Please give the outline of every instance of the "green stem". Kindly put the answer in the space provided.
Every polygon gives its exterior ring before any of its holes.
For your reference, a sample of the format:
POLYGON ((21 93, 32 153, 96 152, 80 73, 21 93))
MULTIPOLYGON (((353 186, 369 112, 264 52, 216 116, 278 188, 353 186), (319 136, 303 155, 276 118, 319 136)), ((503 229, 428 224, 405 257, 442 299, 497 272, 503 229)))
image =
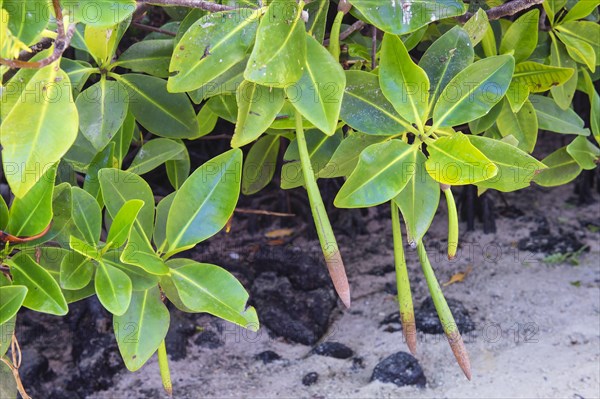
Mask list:
POLYGON ((456 256, 458 244, 459 232, 459 227, 457 209, 456 205, 450 186, 446 185, 442 185, 442 190, 445 194, 448 210, 448 259, 452 259, 456 256))
POLYGON ((163 340, 160 345, 158 349, 158 359, 160 372, 163 386, 168 395, 172 396, 173 392, 171 379, 169 367, 165 341, 163 340))
POLYGON ((444 296, 438 281, 429 261, 424 245, 421 241, 417 247, 419 258, 426 281, 439 318, 452 350, 459 365, 468 379, 471 380, 471 370, 469 356, 452 314, 444 296))
POLYGON ((296 110, 296 135, 304 180, 317 232, 328 269, 330 275, 337 293, 346 307, 350 307, 350 289, 342 259, 337 244, 315 177, 307 147, 306 141, 302 124, 303 122, 302 115, 296 110))
POLYGON ((338 11, 332 26, 330 36, 329 47, 329 51, 332 55, 335 60, 339 62, 340 52, 341 54, 340 45, 340 32, 341 28, 342 20, 345 14, 341 11, 338 11))
POLYGON ((412 354, 416 356, 416 332, 413 303, 403 245, 402 235, 400 223, 399 211, 397 205, 391 200, 391 212, 395 265, 397 286, 399 310, 403 333, 407 346, 412 354))

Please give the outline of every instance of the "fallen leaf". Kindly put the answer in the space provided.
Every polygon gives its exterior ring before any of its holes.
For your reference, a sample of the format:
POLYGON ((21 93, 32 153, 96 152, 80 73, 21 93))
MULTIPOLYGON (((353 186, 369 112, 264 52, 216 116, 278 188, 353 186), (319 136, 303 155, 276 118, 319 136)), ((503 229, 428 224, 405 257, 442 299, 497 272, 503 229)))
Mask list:
POLYGON ((443 284, 444 287, 448 286, 455 283, 462 282, 463 282, 466 277, 472 270, 472 266, 470 264, 464 272, 459 272, 451 276, 450 280, 443 284))
POLYGON ((266 238, 272 238, 272 239, 288 237, 294 234, 295 230, 290 228, 285 228, 283 229, 278 229, 267 232, 265 235, 266 238))

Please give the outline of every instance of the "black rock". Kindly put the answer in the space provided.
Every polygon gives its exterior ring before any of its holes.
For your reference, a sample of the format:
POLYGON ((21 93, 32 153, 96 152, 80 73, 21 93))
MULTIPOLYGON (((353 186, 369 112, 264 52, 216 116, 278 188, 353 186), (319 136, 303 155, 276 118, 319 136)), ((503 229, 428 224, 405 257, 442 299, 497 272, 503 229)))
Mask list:
MULTIPOLYGON (((582 249, 586 245, 572 232, 566 232, 556 235, 550 234, 543 230, 538 229, 530 234, 530 236, 519 240, 518 245, 519 250, 537 253, 542 253, 550 255, 557 254, 567 254, 576 252, 582 249)), ((589 251, 588 247, 585 251, 589 251)))
POLYGON ((331 288, 319 288, 308 291, 295 290, 288 277, 281 277, 272 271, 261 274, 254 282, 251 289, 253 304, 256 308, 262 324, 269 328, 270 332, 276 336, 283 337, 289 340, 307 345, 313 345, 327 331, 331 314, 336 305, 336 298, 331 288))
POLYGON ((356 371, 357 370, 364 369, 365 367, 364 363, 364 359, 361 357, 354 357, 352 360, 352 365, 351 369, 356 371))
MULTIPOLYGON (((416 329, 424 333, 431 334, 443 334, 444 331, 435 308, 432 298, 428 297, 415 312, 415 317, 416 329)), ((475 326, 467 310, 461 302, 450 298, 445 298, 454 317, 457 327, 461 334, 465 334, 474 330, 475 326)), ((390 318, 389 315, 386 319, 390 318)))
POLYGON ((398 386, 414 385, 424 387, 426 383, 426 378, 421 367, 415 358, 410 354, 403 352, 398 352, 389 356, 377 364, 372 375, 371 380, 377 380, 386 383, 392 383, 398 386))
POLYGON ((306 386, 309 386, 315 384, 318 380, 319 376, 318 373, 314 372, 311 372, 307 374, 302 378, 302 384, 306 386))
POLYGON ((260 353, 255 356, 256 361, 257 360, 261 360, 264 364, 267 364, 281 359, 281 356, 275 352, 270 350, 268 350, 260 353))
POLYGON ((196 345, 207 348, 211 349, 215 349, 224 345, 223 341, 222 341, 217 333, 213 331, 207 330, 209 331, 204 331, 199 334, 194 341, 196 345))
POLYGON ((35 384, 45 376, 48 371, 49 367, 48 359, 33 348, 24 348, 21 353, 22 361, 19 373, 24 385, 26 386, 35 384))
POLYGON ((337 342, 323 342, 313 349, 313 353, 320 355, 325 356, 341 359, 348 359, 354 355, 354 351, 347 346, 341 343, 337 342))

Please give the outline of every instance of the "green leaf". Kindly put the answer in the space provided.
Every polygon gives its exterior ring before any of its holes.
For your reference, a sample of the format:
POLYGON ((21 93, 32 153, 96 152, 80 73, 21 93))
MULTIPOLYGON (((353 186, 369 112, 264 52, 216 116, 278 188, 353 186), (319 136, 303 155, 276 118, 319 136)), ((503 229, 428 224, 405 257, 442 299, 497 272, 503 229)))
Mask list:
POLYGON ((481 188, 490 188, 505 192, 515 191, 529 186, 531 181, 537 173, 538 173, 547 167, 525 152, 518 149, 511 145, 498 140, 476 136, 468 136, 471 143, 478 149, 498 167, 498 173, 493 178, 477 183, 477 186, 481 188))
POLYGON ((590 134, 589 129, 584 128, 584 122, 572 109, 562 110, 552 98, 536 95, 532 95, 531 101, 536 111, 538 119, 539 129, 546 130, 558 133, 569 134, 576 134, 586 136, 590 134))
POLYGON ((43 175, 39 169, 60 160, 74 142, 77 135, 78 125, 78 119, 77 110, 73 101, 68 76, 54 65, 48 65, 37 72, 26 85, 18 101, 3 120, 0 138, 3 147, 2 156, 6 178, 14 195, 19 198, 23 197, 43 175), (36 115, 33 119, 26 116, 36 115))
POLYGON ((86 24, 84 32, 84 39, 87 50, 93 57, 99 66, 104 66, 110 60, 111 60, 114 54, 112 52, 115 48, 115 43, 117 39, 117 35, 114 29, 114 26, 100 27, 86 24))
POLYGON ((264 132, 268 129, 283 106, 285 95, 283 89, 271 88, 248 81, 243 81, 238 88, 236 95, 236 99, 238 107, 237 112, 237 121, 234 134, 230 145, 235 148, 243 146, 255 140, 264 132))
POLYGON ((154 197, 152 191, 146 182, 142 178, 135 174, 117 169, 102 169, 98 174, 105 204, 110 216, 114 219, 119 211, 128 200, 137 199, 144 201, 144 205, 137 215, 135 226, 140 231, 144 232, 147 237, 151 237, 153 229, 154 211, 154 197))
POLYGON ((162 199, 158 204, 156 208, 156 219, 154 227, 153 241, 157 249, 157 253, 162 253, 167 246, 166 236, 167 220, 168 214, 175 196, 177 192, 173 192, 162 199))
POLYGON ((405 188, 393 200, 399 207, 406 225, 408 241, 411 246, 419 243, 429 228, 437 210, 439 204, 440 194, 440 186, 427 172, 425 167, 426 157, 419 151, 415 151, 413 155, 415 159, 414 167, 416 172, 410 179, 405 188))
POLYGON ((13 284, 26 286, 28 291, 22 306, 33 310, 39 312, 62 316, 66 315, 68 312, 67 304, 58 284, 49 273, 26 253, 21 252, 6 262, 9 264, 13 278, 13 284))
POLYGON ((125 74, 120 77, 119 81, 127 87, 130 99, 130 109, 138 122, 150 132, 159 136, 174 138, 188 138, 197 136, 198 125, 193 107, 187 95, 183 93, 168 93, 167 88, 167 83, 162 79, 150 76, 138 74, 125 74))
POLYGON ((386 142, 372 145, 366 148, 361 154, 357 166, 339 191, 334 200, 334 206, 342 208, 354 208, 378 205, 390 200, 398 195, 415 173, 414 163, 417 147, 409 145, 400 140, 391 140, 386 142))
POLYGON ((140 175, 147 173, 169 160, 181 158, 186 149, 184 144, 167 138, 156 138, 145 143, 140 149, 136 155, 127 171, 133 173, 140 175))
POLYGON ((159 289, 156 286, 147 290, 133 293, 130 305, 124 315, 113 317, 113 326, 119 349, 128 371, 136 371, 144 365, 156 351, 168 332, 170 321, 169 311, 162 301, 159 289))
POLYGON ((488 57, 496 56, 498 53, 497 44, 495 34, 490 21, 488 21, 486 30, 481 41, 482 48, 485 56, 488 57))
POLYGON ((441 183, 451 185, 459 185, 472 184, 492 178, 497 174, 498 170, 497 166, 478 149, 471 144, 467 136, 461 133, 456 133, 451 136, 443 137, 439 139, 428 143, 427 151, 429 152, 429 157, 425 164, 427 171, 433 179, 441 183))
POLYGON ((76 101, 79 119, 81 133, 86 137, 96 151, 101 151, 110 141, 122 125, 127 114, 128 104, 127 92, 121 83, 114 81, 109 81, 103 78, 97 83, 91 86, 79 94, 76 101))
POLYGON ((204 105, 200 110, 197 115, 197 119, 199 127, 198 133, 194 138, 199 138, 209 134, 213 131, 216 125, 218 119, 218 115, 213 112, 210 107, 204 105))
POLYGON ((251 148, 243 165, 241 189, 244 195, 251 195, 258 192, 266 186, 272 179, 274 175, 280 146, 280 140, 278 135, 268 135, 258 140, 251 148))
POLYGON ((479 134, 489 129, 496 123, 505 102, 504 101, 497 104, 485 115, 480 118, 475 120, 468 123, 470 132, 473 134, 479 134))
POLYGON ((346 71, 347 82, 340 115, 341 119, 356 130, 369 134, 378 135, 392 135, 403 133, 408 122, 404 121, 382 93, 377 75, 362 71, 346 71))
POLYGON ((567 81, 563 84, 555 86, 550 89, 553 97, 558 105, 564 110, 570 107, 573 100, 578 81, 577 66, 576 62, 569 57, 563 44, 552 35, 551 45, 550 60, 551 65, 563 68, 570 68, 575 71, 567 81))
POLYGON ((1 195, 0 197, 0 230, 5 230, 8 223, 9 213, 8 207, 3 197, 1 195))
POLYGON ((172 279, 184 305, 195 312, 206 312, 256 332, 260 328, 255 308, 247 305, 248 294, 238 280, 227 271, 217 266, 185 259, 175 259, 170 262, 172 279), (184 264, 174 269, 171 264, 180 262, 184 264))
POLYGON ((101 208, 103 207, 104 203, 102 198, 100 185, 98 177, 98 173, 100 169, 113 167, 117 163, 114 155, 116 144, 117 143, 111 142, 100 152, 96 155, 88 167, 83 186, 84 190, 94 196, 101 208))
POLYGON ((22 197, 14 199, 9 212, 7 229, 10 234, 17 236, 33 236, 43 231, 51 221, 53 216, 52 203, 53 193, 57 167, 55 164, 45 171, 42 178, 22 197))
POLYGON ((324 38, 326 31, 327 17, 330 0, 318 0, 316 1, 312 1, 305 5, 305 9, 308 13, 309 17, 306 28, 308 33, 319 43, 323 43, 324 38))
POLYGON ((226 152, 210 160, 194 171, 177 192, 168 215, 166 235, 169 246, 169 252, 178 251, 184 248, 189 248, 215 234, 223 228, 233 213, 238 199, 240 187, 242 163, 242 152, 238 148, 226 152))
POLYGON ((72 203, 72 212, 73 222, 76 229, 76 237, 93 246, 97 244, 100 238, 102 219, 101 210, 95 198, 79 187, 71 187, 72 203))
POLYGON ((4 0, 1 4, 2 8, 6 10, 9 14, 8 27, 14 36, 27 45, 33 44, 48 24, 50 13, 49 2, 46 0, 4 0))
POLYGON ((131 230, 128 242, 120 257, 120 261, 124 263, 136 266, 151 275, 163 275, 168 273, 168 269, 161 258, 156 253, 152 247, 148 238, 135 230, 131 230))
POLYGON ((303 73, 299 81, 285 88, 285 92, 289 100, 300 113, 316 127, 328 135, 332 135, 336 132, 346 81, 346 77, 341 66, 325 48, 309 35, 306 36, 306 58, 303 73))
POLYGON ((87 62, 83 61, 72 60, 67 58, 61 58, 60 63, 61 69, 63 69, 67 74, 71 83, 74 96, 77 96, 81 91, 90 76, 93 69, 92 65, 87 62))
POLYGON ((600 1, 596 0, 586 0, 582 1, 577 1, 574 5, 569 11, 561 20, 561 26, 567 22, 573 21, 584 18, 589 15, 600 5, 600 1))
POLYGON ((27 286, 15 285, 0 286, 0 297, 2 300, 0 304, 0 325, 3 325, 15 316, 21 307, 27 294, 28 290, 27 286))
POLYGON ((487 33, 490 28, 489 21, 487 14, 483 8, 479 8, 475 14, 467 21, 463 27, 464 31, 466 31, 471 41, 473 47, 482 41, 484 37, 487 33))
POLYGON ((537 46, 538 40, 539 10, 535 9, 524 14, 512 23, 504 35, 501 42, 500 49, 500 54, 507 54, 514 51, 513 55, 516 63, 520 63, 528 59, 537 46))
POLYGON ((600 144, 600 97, 594 86, 594 84, 587 71, 582 71, 583 76, 586 89, 589 99, 591 105, 590 114, 590 124, 592 132, 597 143, 600 144))
POLYGON ((211 98, 207 101, 205 106, 207 107, 214 113, 219 117, 232 123, 236 123, 237 119, 238 109, 235 95, 229 95, 225 94, 217 96, 211 98))
POLYGON ((511 80, 514 68, 514 58, 509 55, 500 55, 486 58, 476 62, 465 69, 453 78, 444 90, 435 106, 433 114, 434 125, 438 127, 447 127, 456 126, 476 119, 488 113, 492 107, 502 99, 506 92, 511 80))
POLYGON ((327 163, 320 170, 317 175, 319 177, 329 178, 340 177, 348 177, 355 168, 359 160, 359 156, 363 150, 371 145, 383 142, 389 140, 389 136, 379 136, 369 135, 358 132, 351 131, 347 137, 341 142, 327 163))
POLYGON ((132 15, 136 8, 136 0, 79 0, 74 2, 70 2, 69 11, 73 16, 76 21, 81 22, 86 25, 101 26, 109 26, 117 24, 132 15))
POLYGON ((528 153, 533 152, 538 136, 538 121, 535 115, 535 109, 532 104, 528 99, 518 112, 515 114, 506 100, 497 119, 497 126, 502 136, 505 137, 512 135, 518 140, 518 148, 528 153))
POLYGON ((552 23, 555 19, 556 14, 566 5, 567 1, 568 0, 544 0, 543 5, 543 7, 547 14, 552 23))
POLYGON ((566 148, 569 154, 579 165, 582 169, 591 170, 595 169, 600 162, 600 149, 593 144, 586 138, 582 136, 577 136, 566 148))
POLYGON ((169 69, 174 76, 169 77, 168 88, 170 92, 179 92, 195 90, 227 73, 227 71, 244 59, 254 42, 260 11, 255 11, 251 13, 240 13, 239 10, 224 12, 212 13, 203 17, 194 23, 183 36, 175 48, 169 69))
POLYGON ((385 32, 401 35, 409 33, 435 21, 451 17, 463 15, 467 11, 467 7, 462 1, 456 0, 434 0, 404 1, 394 0, 390 1, 368 0, 350 0, 350 2, 369 22, 385 32))
MULTIPOLYGON (((103 258, 103 262, 118 269, 126 274, 132 282, 132 291, 142 291, 154 287, 158 284, 160 277, 146 272, 146 270, 142 268, 122 262, 119 258, 119 251, 109 251, 103 258)), ((164 265, 164 266, 168 272, 168 268, 164 265)))
POLYGON ((97 260, 101 258, 101 253, 96 246, 96 244, 90 244, 80 239, 75 236, 71 235, 69 238, 69 245, 71 249, 87 258, 93 259, 97 260))
MULTIPOLYGON (((0 362, 0 397, 8 399, 16 399, 21 396, 18 394, 17 383, 15 379, 14 375, 11 369, 4 362, 0 362)), ((11 335, 11 341, 12 339, 12 333, 11 335)))
MULTIPOLYGON (((435 104, 441 93, 451 80, 460 72, 473 63, 474 57, 474 44, 472 44, 468 33, 464 30, 457 26, 448 31, 433 43, 422 56, 419 65, 427 74, 432 85, 431 92, 431 103, 435 104)), ((409 80, 414 86, 416 83, 409 80)))
POLYGON ((190 174, 191 162, 188 150, 187 149, 182 141, 178 139, 175 140, 183 146, 183 150, 181 154, 176 159, 172 159, 165 162, 166 172, 167 170, 167 176, 171 184, 176 190, 180 188, 183 183, 187 178, 190 174))
POLYGON ((115 216, 112 222, 106 241, 106 245, 115 248, 121 247, 129 237, 132 228, 136 218, 141 209, 144 205, 144 201, 134 199, 126 202, 121 208, 115 216))
POLYGON ((77 252, 69 252, 69 254, 64 256, 60 264, 60 286, 65 289, 72 290, 77 290, 82 289, 90 283, 94 272, 94 267, 89 258, 77 252))
POLYGON ((234 65, 229 70, 222 71, 223 73, 211 81, 204 82, 200 88, 188 93, 193 102, 197 104, 201 103, 206 99, 216 96, 226 94, 235 94, 239 85, 245 80, 243 74, 247 64, 249 56, 234 65))
MULTIPOLYGON (((593 73, 595 69, 594 66, 600 64, 600 44, 597 39, 600 35, 600 27, 597 22, 587 21, 572 21, 570 22, 562 23, 556 27, 557 33, 563 42, 568 46, 570 45, 566 42, 578 42, 587 43, 592 49, 593 57, 595 62, 588 65, 593 73)), ((585 55, 585 59, 589 62, 592 61, 592 55, 590 54, 589 56, 585 55)), ((576 61, 578 60, 574 57, 576 61)))
POLYGON ((402 41, 396 35, 385 34, 383 39, 381 53, 381 62, 379 74, 379 80, 383 94, 392 104, 400 116, 410 122, 422 126, 427 119, 427 115, 430 83, 426 72, 413 62, 402 41))
POLYGON ((549 155, 541 161, 547 168, 534 177, 533 181, 544 187, 553 187, 563 185, 573 180, 581 173, 582 169, 579 165, 567 151, 567 147, 562 147, 549 155))
POLYGON ((104 307, 112 314, 118 316, 125 314, 130 303, 132 295, 132 283, 130 278, 122 271, 115 267, 110 265, 103 261, 99 261, 95 276, 95 289, 99 300, 104 307))
POLYGON ((298 81, 303 74, 303 69, 307 55, 305 25, 301 17, 303 2, 298 5, 295 0, 272 0, 265 14, 261 19, 256 36, 256 41, 244 74, 244 79, 266 86, 283 88, 298 81))
POLYGON ((145 40, 133 44, 124 51, 120 56, 117 62, 113 63, 113 67, 118 66, 132 70, 133 72, 144 73, 161 78, 165 78, 169 77, 169 66, 173 53, 175 42, 171 39, 163 40, 145 40))
MULTIPOLYGON (((4 356, 6 354, 12 343, 12 337, 15 331, 16 321, 17 317, 15 316, 3 324, 0 325, 0 329, 3 332, 0 336, 0 356, 4 356)), ((3 380, 4 376, 2 376, 0 370, 0 397, 4 398, 9 397, 6 393, 5 389, 8 388, 8 382, 3 380)), ((16 398, 16 388, 15 392, 12 397, 16 398)), ((12 371, 9 375, 12 376, 12 371)), ((0 362, 1 363, 4 365, 4 363, 0 362)))
POLYGON ((574 69, 551 66, 529 61, 527 61, 516 65, 514 72, 513 79, 519 83, 527 87, 530 93, 539 93, 547 91, 556 86, 560 86, 569 80, 572 76, 574 72, 574 69))
POLYGON ((583 39, 563 33, 560 31, 556 33, 558 38, 565 44, 568 54, 577 62, 586 65, 593 73, 595 70, 595 65, 597 60, 595 51, 592 45, 583 39))
POLYGON ((132 141, 133 135, 137 128, 133 114, 129 111, 122 125, 114 136, 112 140, 115 144, 114 156, 118 162, 118 167, 120 168, 123 160, 129 151, 130 146, 132 141))

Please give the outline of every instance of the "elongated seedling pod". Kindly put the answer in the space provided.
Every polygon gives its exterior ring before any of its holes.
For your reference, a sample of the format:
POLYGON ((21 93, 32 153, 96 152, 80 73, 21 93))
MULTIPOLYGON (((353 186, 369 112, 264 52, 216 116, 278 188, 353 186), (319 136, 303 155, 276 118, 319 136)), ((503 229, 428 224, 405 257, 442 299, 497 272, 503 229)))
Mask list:
POLYGON ((438 315, 454 355, 458 363, 468 380, 471 380, 471 369, 469 356, 460 333, 437 280, 428 258, 424 245, 421 241, 417 246, 418 253, 423 272, 438 315))
POLYGON ((163 340, 160 345, 157 352, 160 373, 163 385, 164 388, 169 397, 172 397, 173 393, 172 385, 169 366, 168 364, 168 360, 165 341, 163 340))
POLYGON ((402 234, 400 224, 399 209, 395 203, 390 201, 391 208, 392 226, 395 264, 397 287, 399 308, 399 312, 402 326, 402 330, 407 346, 412 354, 416 356, 416 330, 413 303, 403 245, 402 234))
POLYGON ((448 259, 452 260, 456 256, 458 244, 459 227, 457 209, 455 201, 450 186, 445 184, 441 184, 441 188, 445 195, 447 204, 448 212, 448 259))
POLYGON ((341 11, 338 11, 335 18, 331 29, 329 41, 329 51, 335 60, 339 61, 341 51, 340 46, 340 32, 341 28, 342 20, 345 14, 341 11))
POLYGON ((316 181, 310 160, 303 128, 302 123, 302 115, 296 110, 296 135, 298 146, 302 170, 309 199, 311 210, 322 249, 328 269, 330 275, 336 291, 345 306, 349 308, 351 304, 349 285, 344 266, 332 228, 316 181))

